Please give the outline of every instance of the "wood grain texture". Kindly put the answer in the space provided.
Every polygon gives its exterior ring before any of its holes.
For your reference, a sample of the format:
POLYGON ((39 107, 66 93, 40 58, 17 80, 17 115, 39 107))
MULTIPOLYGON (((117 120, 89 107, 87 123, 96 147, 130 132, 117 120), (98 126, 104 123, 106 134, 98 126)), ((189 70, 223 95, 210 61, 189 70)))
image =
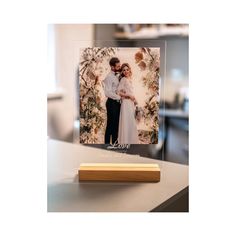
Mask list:
POLYGON ((135 163, 81 163, 79 169, 79 181, 113 181, 136 182, 156 182, 160 181, 160 169, 158 164, 135 163))

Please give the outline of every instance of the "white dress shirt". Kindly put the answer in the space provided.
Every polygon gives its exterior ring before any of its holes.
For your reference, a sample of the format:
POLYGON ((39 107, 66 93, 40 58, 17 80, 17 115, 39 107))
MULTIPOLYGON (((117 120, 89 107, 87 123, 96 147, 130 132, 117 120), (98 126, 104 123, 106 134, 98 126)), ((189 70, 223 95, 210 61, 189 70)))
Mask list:
POLYGON ((119 81, 118 76, 117 78, 115 74, 112 70, 106 77, 104 81, 103 80, 103 85, 105 96, 112 99, 116 100, 120 100, 122 98, 117 94, 116 94, 119 83, 119 81))

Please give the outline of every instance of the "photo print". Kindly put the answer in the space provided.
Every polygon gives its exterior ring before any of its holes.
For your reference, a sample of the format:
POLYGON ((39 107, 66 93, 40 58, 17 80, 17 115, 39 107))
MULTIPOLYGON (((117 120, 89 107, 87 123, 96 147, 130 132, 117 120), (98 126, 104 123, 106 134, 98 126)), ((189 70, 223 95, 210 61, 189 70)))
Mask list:
POLYGON ((159 102, 159 85, 160 53, 160 48, 149 48, 95 47, 80 48, 78 75, 79 83, 79 115, 80 129, 79 142, 83 144, 158 144, 158 132, 159 126, 158 122, 159 102))

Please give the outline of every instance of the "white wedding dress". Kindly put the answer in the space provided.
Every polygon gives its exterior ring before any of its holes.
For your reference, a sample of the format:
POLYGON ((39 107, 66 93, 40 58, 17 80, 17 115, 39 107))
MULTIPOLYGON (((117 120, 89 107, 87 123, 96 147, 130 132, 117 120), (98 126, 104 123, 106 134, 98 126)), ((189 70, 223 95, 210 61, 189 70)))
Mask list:
MULTIPOLYGON (((119 144, 139 144, 138 133, 135 117, 135 108, 134 103, 132 100, 128 99, 122 99, 120 111, 119 126, 118 136, 118 140, 119 144)), ((126 78, 127 77, 123 77, 120 81, 118 88, 118 92, 122 90, 125 91, 125 94, 134 96, 133 88, 131 80, 126 78)))

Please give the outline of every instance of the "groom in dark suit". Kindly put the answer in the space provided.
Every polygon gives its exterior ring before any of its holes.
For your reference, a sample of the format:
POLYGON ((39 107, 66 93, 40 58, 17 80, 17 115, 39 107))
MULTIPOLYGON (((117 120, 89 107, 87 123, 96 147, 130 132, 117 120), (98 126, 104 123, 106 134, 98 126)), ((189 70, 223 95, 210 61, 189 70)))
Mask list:
POLYGON ((118 138, 119 118, 120 112, 121 98, 117 93, 116 94, 119 83, 119 78, 120 64, 120 60, 116 57, 114 57, 110 59, 109 63, 111 70, 109 74, 106 77, 104 81, 104 91, 107 98, 106 104, 107 116, 107 124, 105 134, 105 144, 110 144, 111 140, 113 145, 117 140, 118 138))

